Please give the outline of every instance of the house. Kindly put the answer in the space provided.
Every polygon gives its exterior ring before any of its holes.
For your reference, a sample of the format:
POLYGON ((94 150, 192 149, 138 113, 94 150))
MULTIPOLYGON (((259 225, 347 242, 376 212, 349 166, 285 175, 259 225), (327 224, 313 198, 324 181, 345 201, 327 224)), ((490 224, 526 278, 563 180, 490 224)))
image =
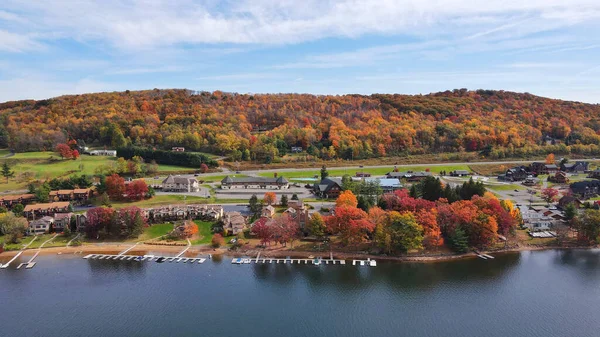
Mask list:
POLYGON ((355 177, 371 177, 371 174, 366 172, 356 172, 355 175, 355 177))
POLYGON ((162 181, 161 185, 162 191, 185 192, 199 192, 199 185, 198 181, 194 178, 189 178, 178 176, 170 175, 162 181))
POLYGON ((530 170, 535 174, 539 175, 540 174, 552 174, 556 173, 559 169, 557 165, 553 164, 549 164, 541 162, 532 162, 530 166, 530 170))
POLYGON ((570 204, 574 204, 575 207, 579 209, 580 208, 582 204, 580 200, 575 197, 570 195, 566 195, 566 196, 561 197, 558 202, 558 208, 563 210, 570 204))
POLYGON ((498 178, 499 180, 510 181, 522 181, 526 179, 530 174, 529 173, 524 166, 518 166, 508 169, 503 175, 499 175, 498 178))
POLYGON ((269 218, 273 217, 275 213, 275 209, 273 206, 269 205, 265 207, 264 207, 261 212, 261 217, 264 217, 269 218))
POLYGON ((226 212, 222 219, 223 225, 223 229, 226 235, 236 235, 241 232, 243 232, 246 227, 246 219, 238 212, 226 212))
POLYGON ((289 182, 286 178, 282 177, 275 178, 263 177, 242 177, 226 176, 221 182, 221 188, 224 189, 240 188, 275 189, 289 189, 289 182))
POLYGON ((54 218, 50 216, 45 216, 39 219, 35 220, 34 220, 29 223, 28 232, 31 235, 39 235, 48 233, 51 231, 53 223, 54 223, 54 218))
POLYGON ((399 179, 395 178, 366 178, 365 181, 368 182, 377 182, 382 189, 384 193, 388 192, 392 192, 398 190, 402 188, 402 184, 401 184, 399 179))
POLYGON ((582 199, 588 199, 596 196, 600 194, 600 180, 594 180, 592 181, 583 181, 577 182, 570 184, 570 189, 573 195, 582 199))
POLYGON ((420 181, 425 178, 433 175, 432 174, 431 172, 422 171, 416 172, 411 171, 407 171, 405 172, 388 172, 385 177, 389 178, 404 179, 409 182, 415 182, 420 181))
POLYGON ((552 211, 547 209, 541 209, 539 210, 533 207, 521 206, 519 208, 523 222, 523 226, 527 228, 532 232, 537 231, 542 231, 551 229, 554 225, 563 220, 553 218, 557 213, 556 211, 552 211))
POLYGON ((457 177, 461 177, 470 175, 470 172, 466 170, 455 170, 450 172, 450 176, 457 177))
POLYGON ((589 170, 589 162, 583 161, 577 161, 575 162, 571 162, 561 163, 560 166, 560 170, 565 172, 572 173, 583 173, 589 170))
POLYGON ((26 205, 34 201, 35 201, 35 195, 31 194, 20 194, 18 195, 8 195, 0 196, 0 204, 8 209, 11 209, 14 205, 19 204, 26 205))
POLYGON ((342 182, 340 178, 324 178, 319 183, 315 183, 313 187, 313 193, 318 196, 322 198, 337 198, 342 190, 341 185, 342 187, 342 182))
POLYGON ((172 151, 175 152, 184 152, 185 150, 185 148, 183 147, 172 147, 172 151))
POLYGON ((588 177, 591 178, 600 179, 600 168, 599 168, 595 170, 590 172, 589 173, 588 177))
POLYGON ((59 213, 54 215, 54 230, 57 232, 61 232, 63 231, 65 227, 70 226, 71 218, 72 218, 74 214, 72 213, 59 213))
POLYGON ((117 151, 115 150, 91 150, 93 151, 89 151, 89 154, 93 156, 105 156, 116 157, 117 155, 117 151))
POLYGON ((551 175, 548 177, 548 181, 555 183, 557 183, 564 184, 569 182, 569 179, 566 172, 559 171, 554 174, 555 175, 551 175))
POLYGON ((310 219, 308 206, 307 208, 302 200, 295 200, 288 203, 288 209, 284 213, 288 215, 290 219, 296 222, 299 228, 304 228, 310 219))
POLYGON ((70 202, 52 202, 48 203, 34 204, 26 205, 23 213, 26 218, 31 220, 48 215, 59 213, 70 213, 72 208, 70 202))
POLYGON ((294 153, 301 153, 303 150, 303 148, 301 147, 291 147, 291 152, 294 153))

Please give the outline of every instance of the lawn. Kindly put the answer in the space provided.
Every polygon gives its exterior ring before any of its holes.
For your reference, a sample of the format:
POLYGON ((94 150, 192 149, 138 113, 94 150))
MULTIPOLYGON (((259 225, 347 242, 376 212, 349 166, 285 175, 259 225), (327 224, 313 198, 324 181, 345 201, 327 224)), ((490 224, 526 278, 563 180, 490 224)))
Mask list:
POLYGON ((212 243, 211 242, 212 236, 212 228, 213 222, 196 220, 197 221, 194 221, 198 226, 199 231, 198 232, 199 239, 193 240, 191 241, 193 245, 208 244, 212 243))
MULTIPOLYGON (((20 250, 27 244, 32 241, 35 237, 31 236, 32 237, 23 237, 18 244, 6 243, 4 247, 6 251, 20 250)), ((0 236, 0 245, 4 244, 5 237, 6 236, 0 236)), ((38 241, 36 240, 37 241, 33 243, 35 243, 38 241)))
MULTIPOLYGON (((25 153, 18 153, 11 157, 5 158, 0 158, 0 165, 7 162, 15 173, 16 178, 10 180, 8 185, 5 180, 0 182, 0 191, 18 190, 26 188, 28 182, 19 179, 19 175, 29 171, 34 179, 48 179, 67 176, 74 174, 94 174, 97 168, 104 165, 112 164, 117 159, 113 157, 82 155, 78 160, 61 160, 59 154, 52 152, 27 152, 25 153), (82 164, 82 170, 79 169, 82 164)), ((165 173, 174 172, 191 172, 195 170, 190 168, 170 165, 158 165, 159 172, 165 173)))
POLYGON ((142 241, 154 239, 158 238, 167 234, 171 232, 174 228, 173 224, 165 223, 163 224, 155 224, 145 228, 142 234, 135 240, 138 241, 142 241))
MULTIPOLYGON (((334 168, 328 169, 329 176, 334 177, 340 177, 346 174, 353 176, 358 172, 366 172, 371 174, 375 177, 379 176, 383 176, 387 173, 393 171, 393 166, 388 167, 368 168, 359 168, 359 167, 348 169, 338 169, 334 168)), ((439 172, 444 171, 449 172, 455 170, 469 170, 468 165, 450 165, 434 166, 420 165, 418 166, 404 166, 398 167, 398 171, 404 172, 409 170, 414 171, 424 171, 428 169, 435 174, 439 174, 439 172)), ((282 171, 278 176, 283 176, 288 179, 301 178, 313 178, 315 175, 320 177, 320 169, 314 169, 316 170, 302 171, 296 171, 286 172, 282 171)), ((259 173, 258 176, 269 177, 273 177, 274 173, 259 173)))
POLYGON ((485 184, 485 187, 492 190, 499 191, 511 191, 516 189, 517 190, 524 190, 528 189, 524 186, 515 184, 499 185, 497 185, 485 184))
POLYGON ((120 201, 116 202, 111 202, 111 205, 116 208, 119 208, 133 206, 144 207, 164 205, 175 204, 203 204, 210 203, 214 202, 214 199, 210 198, 197 197, 193 196, 177 195, 158 195, 149 199, 133 202, 124 202, 120 201))

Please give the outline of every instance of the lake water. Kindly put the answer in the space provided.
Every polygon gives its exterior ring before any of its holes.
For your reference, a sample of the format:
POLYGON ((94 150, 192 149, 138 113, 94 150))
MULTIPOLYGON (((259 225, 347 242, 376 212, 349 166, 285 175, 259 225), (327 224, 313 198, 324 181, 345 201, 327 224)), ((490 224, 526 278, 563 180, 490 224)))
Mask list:
POLYGON ((90 337, 103 336, 356 336, 594 336, 600 336, 600 251, 541 251, 499 255, 493 260, 472 259, 431 264, 381 263, 377 267, 288 265, 232 265, 229 259, 207 261, 202 265, 85 260, 78 256, 39 256, 37 265, 31 270, 0 269, 0 336, 90 337))

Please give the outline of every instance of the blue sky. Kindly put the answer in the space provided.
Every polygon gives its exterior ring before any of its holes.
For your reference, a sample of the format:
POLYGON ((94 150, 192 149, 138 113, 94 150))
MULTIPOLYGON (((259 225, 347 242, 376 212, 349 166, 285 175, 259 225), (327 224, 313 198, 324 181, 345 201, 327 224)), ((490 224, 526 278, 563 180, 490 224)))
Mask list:
POLYGON ((227 1, 209 0, 145 1, 127 0, 60 0, 44 1, 1 0, 0 5, 0 101, 31 98, 38 99, 77 93, 162 88, 181 88, 261 93, 294 92, 322 94, 369 93, 428 93, 457 88, 510 90, 557 98, 596 103, 600 103, 600 1, 596 0, 485 0, 338 0, 235 0, 227 1))

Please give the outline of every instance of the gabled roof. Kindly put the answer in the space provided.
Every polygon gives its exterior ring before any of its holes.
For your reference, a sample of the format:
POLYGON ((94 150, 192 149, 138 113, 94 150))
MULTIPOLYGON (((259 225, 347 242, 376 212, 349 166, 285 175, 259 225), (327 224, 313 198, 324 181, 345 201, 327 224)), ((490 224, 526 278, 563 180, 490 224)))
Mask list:
POLYGON ((282 176, 277 178, 261 177, 235 177, 227 176, 220 182, 223 184, 231 184, 235 183, 248 184, 275 184, 284 185, 289 183, 287 179, 282 176))
POLYGON ((166 179, 164 179, 162 183, 165 184, 181 184, 185 185, 192 184, 197 180, 194 178, 189 178, 178 176, 169 175, 166 179))

